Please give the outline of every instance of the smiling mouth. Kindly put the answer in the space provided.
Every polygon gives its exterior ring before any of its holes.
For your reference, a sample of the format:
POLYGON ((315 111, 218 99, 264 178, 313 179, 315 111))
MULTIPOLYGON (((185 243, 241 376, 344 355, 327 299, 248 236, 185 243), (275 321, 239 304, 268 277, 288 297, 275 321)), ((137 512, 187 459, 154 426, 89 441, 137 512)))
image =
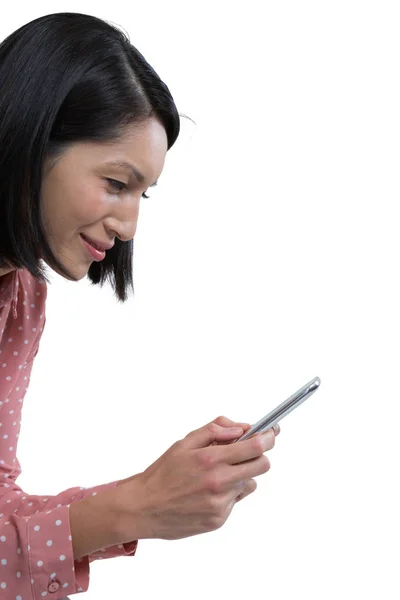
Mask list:
POLYGON ((98 249, 98 247, 95 247, 91 241, 90 242, 84 237, 86 236, 81 235, 82 242, 83 244, 86 248, 86 250, 95 261, 102 261, 106 256, 106 251, 103 249, 98 249))
POLYGON ((105 250, 107 249, 98 245, 92 240, 83 234, 80 234, 83 239, 89 244, 97 250, 101 252, 107 251, 105 250))

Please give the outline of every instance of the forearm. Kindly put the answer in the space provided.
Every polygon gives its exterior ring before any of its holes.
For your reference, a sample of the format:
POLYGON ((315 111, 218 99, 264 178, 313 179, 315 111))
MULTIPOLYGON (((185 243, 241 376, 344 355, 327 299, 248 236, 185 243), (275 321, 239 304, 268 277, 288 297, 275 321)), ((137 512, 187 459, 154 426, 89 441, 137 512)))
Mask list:
POLYGON ((110 488, 95 496, 88 497, 81 501, 70 504, 70 523, 73 549, 75 561, 103 548, 106 548, 122 542, 118 538, 118 527, 119 519, 117 497, 115 488, 110 488))
POLYGON ((121 480, 120 479, 116 485, 116 487, 120 486, 126 483, 127 483, 137 477, 137 474, 134 475, 128 478, 121 480))

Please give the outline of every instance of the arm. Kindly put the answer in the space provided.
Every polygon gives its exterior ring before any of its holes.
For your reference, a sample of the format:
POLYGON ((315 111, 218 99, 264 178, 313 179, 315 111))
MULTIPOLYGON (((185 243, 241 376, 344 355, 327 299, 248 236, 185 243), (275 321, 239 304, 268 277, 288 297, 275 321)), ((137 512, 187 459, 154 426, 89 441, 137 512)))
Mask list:
POLYGON ((88 590, 90 579, 90 562, 99 559, 113 558, 119 556, 135 556, 137 540, 131 540, 112 546, 122 537, 115 533, 118 511, 114 512, 114 498, 118 497, 115 489, 117 482, 86 488, 71 488, 55 496, 42 496, 27 494, 9 478, 4 478, 11 483, 0 484, 0 544, 7 559, 7 567, 4 571, 1 583, 6 586, 7 598, 22 596, 28 600, 51 594, 53 600, 64 598, 66 594, 72 594, 88 590), (21 573, 19 577, 13 577, 11 573, 21 573))
POLYGON ((17 456, 18 439, 20 431, 22 403, 29 384, 32 367, 38 348, 44 326, 46 287, 40 285, 28 274, 21 272, 18 277, 23 289, 31 293, 34 307, 26 308, 31 302, 18 302, 18 312, 4 311, 0 302, 0 316, 7 327, 7 335, 3 337, 0 330, 0 347, 2 359, 8 366, 10 376, 0 378, 0 424, 2 433, 0 439, 0 546, 4 556, 1 583, 7 598, 22 597, 27 600, 51 595, 52 600, 62 599, 65 595, 88 591, 90 571, 89 563, 95 560, 134 555, 138 544, 135 540, 112 546, 114 539, 112 490, 116 487, 117 481, 88 488, 78 487, 70 488, 56 495, 36 495, 27 493, 16 483, 22 469, 17 456), (21 323, 25 323, 25 316, 30 318, 29 324, 37 336, 27 339, 30 344, 22 344, 21 323), (16 353, 9 350, 16 347, 8 343, 8 335, 21 342, 16 353), (83 555, 87 549, 87 538, 95 550, 90 554, 83 555), (93 521, 92 513, 98 517, 93 521))
POLYGON ((110 488, 99 495, 87 497, 82 501, 70 504, 70 522, 73 550, 75 560, 78 560, 103 548, 113 546, 119 543, 117 530, 118 516, 116 498, 116 493, 114 488, 110 488))

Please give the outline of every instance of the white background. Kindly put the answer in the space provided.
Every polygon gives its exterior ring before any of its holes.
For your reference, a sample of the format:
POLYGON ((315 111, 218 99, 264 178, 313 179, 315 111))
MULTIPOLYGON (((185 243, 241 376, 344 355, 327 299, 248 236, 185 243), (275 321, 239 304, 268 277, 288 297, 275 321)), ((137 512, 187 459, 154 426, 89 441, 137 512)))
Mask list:
POLYGON ((400 307, 399 274, 400 21, 397 2, 345 1, 153 2, 38 1, 32 4, 9 3, 0 25, 1 38, 32 19, 50 12, 75 11, 88 13, 120 24, 170 88, 179 109, 197 122, 183 121, 181 137, 169 155, 158 187, 142 205, 135 245, 135 298, 120 306, 109 288, 92 288, 86 279, 75 285, 53 274, 48 294, 47 322, 24 408, 18 456, 24 471, 17 482, 30 494, 55 494, 74 486, 91 486, 127 477, 146 468, 176 440, 222 414, 234 420, 254 422, 316 375, 322 379, 319 391, 281 423, 282 431, 271 454, 271 471, 258 479, 258 491, 236 506, 226 524, 216 532, 174 542, 141 540, 135 557, 92 562, 88 599, 168 598, 187 600, 249 597, 309 600, 399 598, 399 447, 398 436, 400 307))

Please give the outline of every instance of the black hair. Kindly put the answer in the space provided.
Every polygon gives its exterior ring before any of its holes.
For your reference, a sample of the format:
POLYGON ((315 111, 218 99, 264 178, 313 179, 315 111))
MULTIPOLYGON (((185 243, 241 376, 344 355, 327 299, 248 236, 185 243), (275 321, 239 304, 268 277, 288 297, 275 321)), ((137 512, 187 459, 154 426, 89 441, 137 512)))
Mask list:
MULTIPOLYGON (((127 124, 143 121, 150 117, 157 117, 165 128, 169 150, 179 136, 180 120, 174 101, 168 88, 138 50, 131 44, 128 35, 113 25, 93 16, 75 13, 56 13, 35 19, 12 33, 0 45, 0 269, 5 267, 26 268, 34 277, 49 282, 41 258, 68 278, 76 281, 53 254, 46 237, 40 204, 41 184, 45 159, 60 155, 70 145, 79 141, 110 141, 118 138, 127 124)), ((93 284, 111 283, 118 301, 125 302, 129 286, 133 290, 132 264, 133 254, 133 240, 126 242, 117 239, 103 261, 92 263, 87 275, 93 284)))

